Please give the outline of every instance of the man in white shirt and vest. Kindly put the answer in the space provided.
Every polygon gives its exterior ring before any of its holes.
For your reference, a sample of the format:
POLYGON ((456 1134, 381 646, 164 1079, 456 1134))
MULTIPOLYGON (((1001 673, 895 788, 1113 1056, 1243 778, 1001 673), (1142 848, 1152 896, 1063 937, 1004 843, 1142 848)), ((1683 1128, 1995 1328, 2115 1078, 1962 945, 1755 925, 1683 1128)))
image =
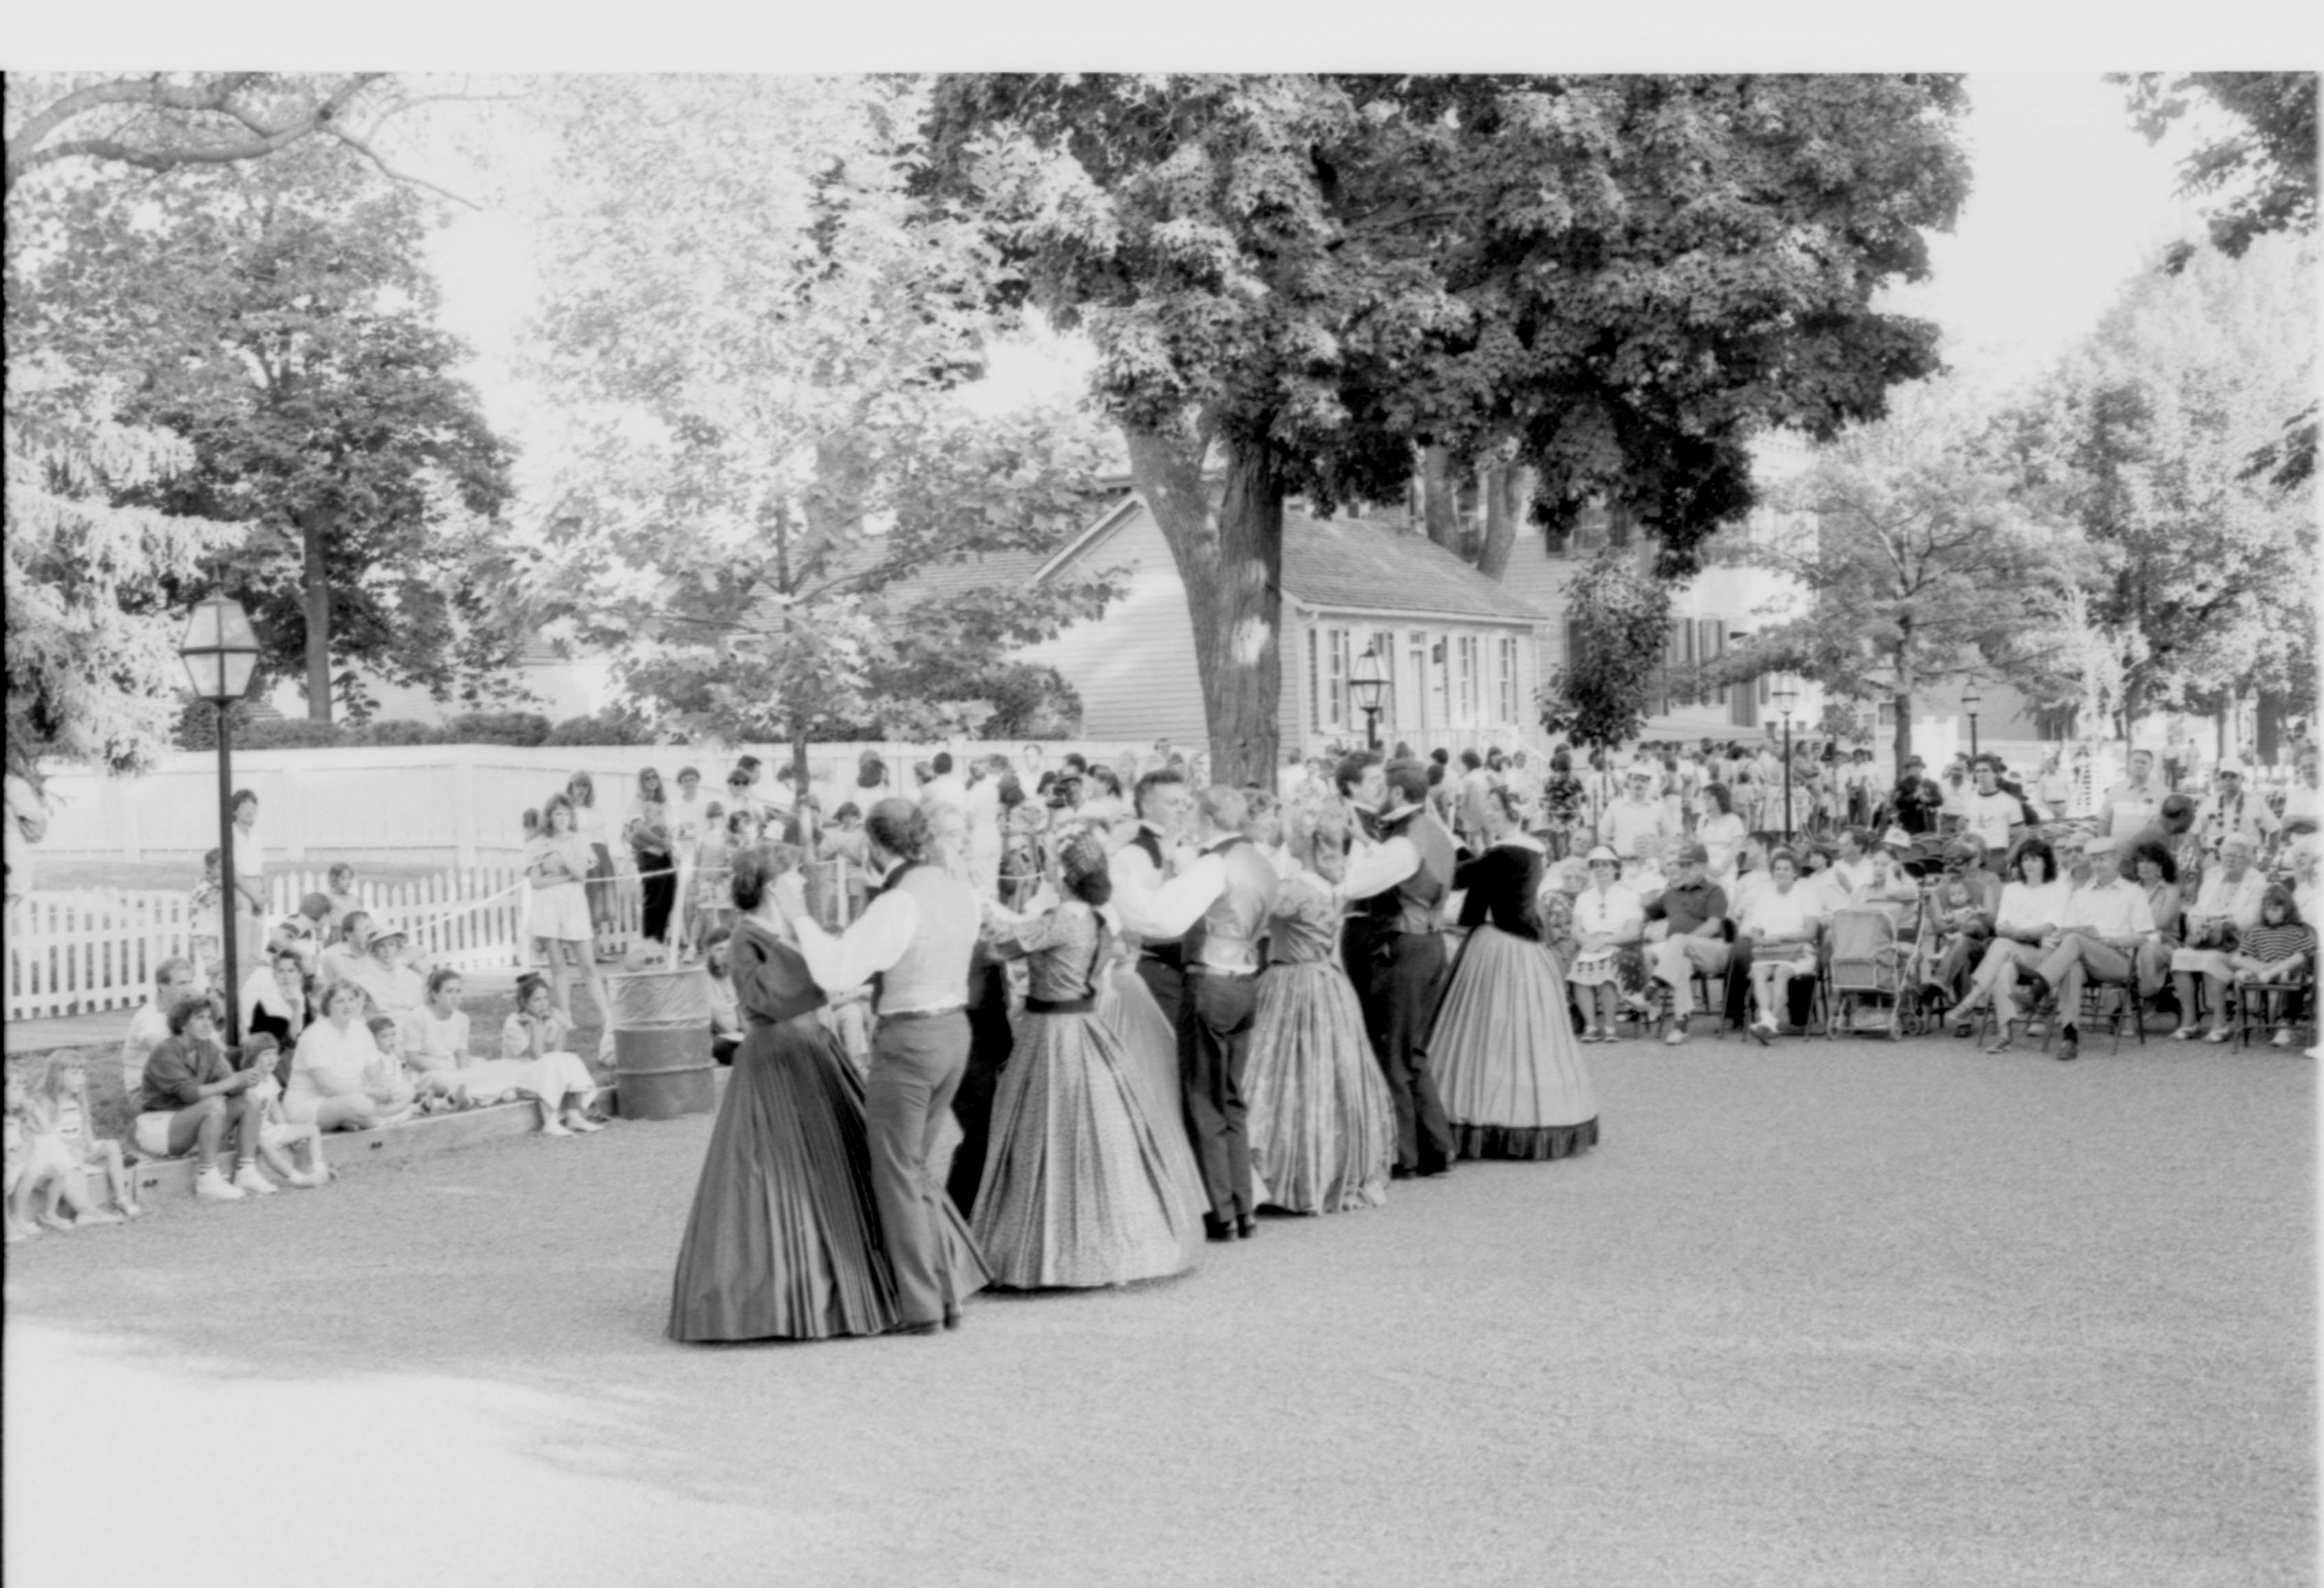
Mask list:
POLYGON ((1371 1038, 1396 1105, 1398 1140, 1396 1176, 1443 1174, 1452 1167, 1455 1143, 1425 1049, 1446 968, 1441 907, 1452 878, 1456 851, 1452 836, 1426 808, 1428 788, 1425 766, 1406 760, 1385 770, 1386 796, 1379 820, 1380 843, 1355 853, 1338 891, 1343 899, 1368 900, 1365 915, 1371 962, 1368 985, 1360 984, 1371 1038))
MULTIPOLYGON (((2061 843, 2061 859, 2073 882, 2057 929, 2051 934, 2046 955, 2030 976, 2032 1006, 2035 1008, 2054 987, 2062 1028, 2057 1059, 2073 1061, 2079 1051, 2078 1020, 2084 985, 2089 982, 2121 986, 2132 1002, 2131 1018, 2139 1018, 2134 974, 2138 949, 2157 929, 2146 890, 2119 875, 2114 837, 2099 833, 2075 848, 2061 843)), ((1997 1014, 2006 1019, 2007 998, 1997 993, 1997 1014)))
POLYGON ((2141 749, 2130 752, 2127 778, 2107 790, 2099 814, 2098 829, 2121 844, 2132 839, 2156 818, 2163 801, 2170 791, 2156 774, 2153 752, 2141 749))
POLYGON ((922 1334, 959 1325, 964 1298, 989 1282, 989 1274, 930 1165, 943 1122, 964 1072, 972 1038, 966 1003, 971 958, 979 934, 980 907, 972 889, 930 862, 927 818, 913 802, 890 798, 874 804, 864 826, 871 860, 883 878, 860 919, 835 938, 804 913, 792 920, 809 971, 826 993, 838 993, 873 979, 878 1025, 864 1103, 872 1188, 897 1287, 899 1332, 922 1334))
POLYGON ((1138 973, 1166 1018, 1177 1026, 1183 1000, 1183 977, 1180 939, 1211 897, 1179 875, 1177 835, 1183 830, 1191 799, 1182 774, 1161 764, 1139 777, 1132 790, 1139 822, 1135 835, 1113 853, 1110 864, 1113 906, 1124 930, 1141 939, 1138 973))

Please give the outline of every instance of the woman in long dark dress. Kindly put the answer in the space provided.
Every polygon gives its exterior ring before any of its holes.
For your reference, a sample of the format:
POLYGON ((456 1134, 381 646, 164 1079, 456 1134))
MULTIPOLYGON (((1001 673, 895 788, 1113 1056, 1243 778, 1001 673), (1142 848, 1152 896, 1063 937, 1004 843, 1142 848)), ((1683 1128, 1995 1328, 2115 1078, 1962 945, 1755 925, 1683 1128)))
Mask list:
MULTIPOLYGON (((684 1342, 823 1338, 881 1334, 899 1324, 894 1281, 881 1245, 863 1119, 863 1085, 838 1040, 815 1016, 826 1001, 795 947, 778 890, 795 913, 806 909, 795 848, 768 845, 737 852, 731 859, 733 900, 742 915, 732 941, 732 978, 746 1029, 712 1134, 677 1267, 669 1334, 684 1342)), ((964 1226, 947 1206, 942 1242, 964 1295, 982 1287, 985 1277, 964 1226)))
POLYGON ((1466 891, 1459 922, 1469 933, 1439 1010, 1428 1048, 1437 1066, 1440 1087, 1462 1158, 1554 1159, 1581 1152, 1598 1140, 1597 1104, 1567 1011, 1563 969, 1543 942, 1543 924, 1536 902, 1545 860, 1537 843, 1517 829, 1517 810, 1506 789, 1493 789, 1485 801, 1486 853, 1458 866, 1454 886, 1466 891))

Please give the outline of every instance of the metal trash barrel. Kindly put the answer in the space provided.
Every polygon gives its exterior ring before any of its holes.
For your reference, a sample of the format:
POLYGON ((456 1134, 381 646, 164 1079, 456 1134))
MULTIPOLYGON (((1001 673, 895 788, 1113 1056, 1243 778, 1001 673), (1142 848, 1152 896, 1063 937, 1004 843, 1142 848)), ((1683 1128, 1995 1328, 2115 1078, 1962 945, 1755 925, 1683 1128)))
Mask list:
POLYGON ((718 1098, 712 1053, 708 979, 699 965, 632 972, 608 972, 606 978, 612 1007, 618 1113, 627 1120, 663 1120, 712 1111, 718 1098))

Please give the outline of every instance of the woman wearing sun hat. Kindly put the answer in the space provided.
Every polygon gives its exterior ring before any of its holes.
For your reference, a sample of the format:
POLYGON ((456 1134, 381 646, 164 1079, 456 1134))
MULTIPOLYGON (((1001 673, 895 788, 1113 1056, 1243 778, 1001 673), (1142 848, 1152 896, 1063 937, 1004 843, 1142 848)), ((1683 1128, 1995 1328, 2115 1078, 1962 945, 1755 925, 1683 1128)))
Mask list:
POLYGON ((1644 991, 1644 968, 1640 946, 1645 927, 1644 904, 1635 891, 1618 881, 1621 861, 1612 847, 1600 844, 1586 856, 1591 882, 1573 900, 1573 923, 1580 950, 1567 971, 1567 980, 1578 988, 1590 989, 1582 994, 1588 1028, 1580 1039, 1585 1042, 1611 1041, 1622 992, 1644 991))

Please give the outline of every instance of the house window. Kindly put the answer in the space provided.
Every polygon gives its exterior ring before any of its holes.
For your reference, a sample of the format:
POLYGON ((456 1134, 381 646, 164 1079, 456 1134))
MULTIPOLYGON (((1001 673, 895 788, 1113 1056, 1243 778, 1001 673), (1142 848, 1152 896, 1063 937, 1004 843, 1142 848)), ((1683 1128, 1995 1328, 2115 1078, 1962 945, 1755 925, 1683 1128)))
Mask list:
POLYGON ((1396 635, 1392 631, 1374 631, 1367 636, 1366 643, 1379 660, 1381 674, 1387 681, 1379 697, 1379 722, 1391 727, 1397 722, 1397 705, 1399 696, 1395 675, 1396 635))
POLYGON ((1346 686, 1349 669, 1349 630, 1335 627, 1325 630, 1326 704, 1326 727, 1335 731, 1343 727, 1347 721, 1346 686))
MULTIPOLYGON (((1701 660, 1707 663, 1726 654, 1726 623, 1722 618, 1701 619, 1698 651, 1701 660)), ((1721 708, 1729 706, 1729 688, 1721 684, 1711 692, 1711 701, 1721 708)))
POLYGON ((1472 634, 1457 636, 1456 651, 1459 725, 1464 726, 1474 726, 1478 724, 1480 708, 1479 669, 1480 647, 1478 637, 1472 634))
POLYGON ((1320 659, 1321 642, 1320 631, 1311 623, 1306 632, 1306 678, 1307 694, 1310 706, 1310 731, 1319 733, 1323 730, 1320 659))
POLYGON ((1884 734, 1893 734, 1895 727, 1895 707, 1894 700, 1879 702, 1877 707, 1877 720, 1878 731, 1884 734))
POLYGON ((1512 725, 1518 721, 1519 679, 1518 674, 1518 642, 1514 636, 1502 636, 1499 642, 1499 722, 1512 725))
POLYGON ((1425 703, 1429 673, 1429 642, 1425 631, 1408 631, 1406 636, 1406 666, 1400 677, 1399 702, 1409 701, 1408 712, 1401 713, 1396 720, 1398 732, 1419 734, 1427 727, 1425 703))

